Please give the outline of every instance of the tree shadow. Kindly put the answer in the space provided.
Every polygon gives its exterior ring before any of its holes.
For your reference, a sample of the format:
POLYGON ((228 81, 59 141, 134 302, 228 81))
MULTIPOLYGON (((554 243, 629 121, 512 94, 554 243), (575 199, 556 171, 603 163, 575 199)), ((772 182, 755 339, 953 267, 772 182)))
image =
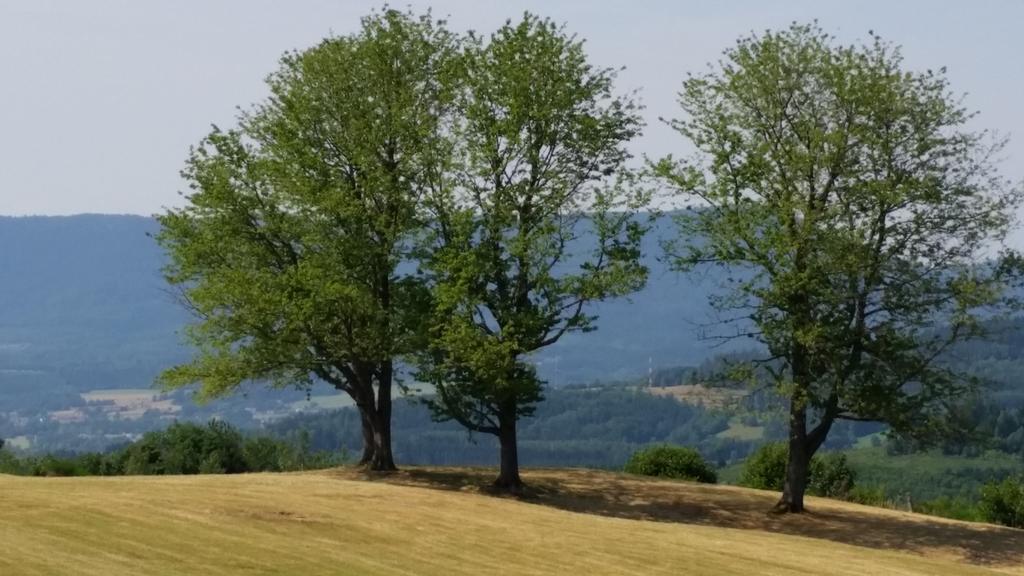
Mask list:
POLYGON ((639 477, 624 474, 586 470, 529 470, 522 475, 528 487, 522 496, 514 497, 496 492, 492 487, 495 471, 481 468, 410 468, 385 476, 359 472, 356 476, 400 485, 488 494, 573 512, 629 519, 763 531, 827 540, 860 547, 954 557, 974 565, 990 567, 1024 567, 1024 531, 981 524, 951 521, 939 518, 861 506, 819 498, 808 498, 808 513, 797 515, 782 515, 769 512, 778 497, 774 493, 727 486, 714 486, 639 477))

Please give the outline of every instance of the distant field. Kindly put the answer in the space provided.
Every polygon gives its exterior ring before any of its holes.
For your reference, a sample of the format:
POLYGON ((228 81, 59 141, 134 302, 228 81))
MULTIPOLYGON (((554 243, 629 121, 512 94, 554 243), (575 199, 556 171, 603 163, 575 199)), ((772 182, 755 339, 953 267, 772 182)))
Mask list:
POLYGON ((952 495, 971 499, 975 498, 981 485, 989 481, 998 480, 1015 473, 1024 473, 1024 462, 1018 457, 999 452, 989 452, 977 457, 948 456, 934 451, 904 455, 888 455, 883 447, 871 447, 851 450, 846 453, 850 463, 858 473, 858 484, 866 486, 875 485, 885 486, 892 493, 915 494, 918 500, 929 500, 944 495, 952 495))
MULTIPOLYGON (((289 407, 293 410, 327 410, 343 408, 353 406, 354 402, 351 397, 344 393, 339 392, 332 394, 325 394, 313 395, 308 398, 291 403, 289 407)), ((405 396, 410 397, 433 393, 434 390, 432 386, 416 383, 415 387, 401 393, 397 387, 394 392, 397 397, 405 396)))
MULTIPOLYGON (((101 389, 80 394, 86 402, 109 402, 113 405, 107 410, 108 416, 130 419, 140 418, 148 409, 171 415, 180 411, 181 407, 159 392, 151 389, 101 389)), ((51 413, 51 419, 70 421, 74 415, 51 413)), ((65 410, 60 413, 74 412, 74 410, 65 410)))
POLYGON ((764 437, 765 426, 752 426, 741 423, 738 417, 733 417, 729 423, 729 428, 715 435, 721 438, 729 438, 737 440, 750 441, 759 440, 764 437))
POLYGON ((643 390, 653 395, 672 397, 683 402, 711 407, 723 407, 734 403, 747 395, 749 391, 719 387, 706 387, 700 384, 683 384, 674 386, 658 387, 642 387, 643 390))
POLYGON ((26 436, 22 435, 4 439, 4 445, 24 450, 26 450, 30 448, 32 444, 31 439, 26 436))
POLYGON ((117 403, 129 403, 143 401, 149 401, 161 396, 161 392, 151 389, 144 389, 101 389, 93 390, 81 394, 82 398, 87 401, 109 401, 117 403))
POLYGON ((921 575, 1024 574, 1024 532, 810 499, 812 513, 798 518, 766 515, 775 495, 758 491, 641 479, 620 474, 585 471, 530 471, 524 476, 534 490, 526 502, 490 496, 480 490, 493 472, 462 469, 413 469, 393 476, 368 480, 356 471, 236 476, 83 478, 0 478, 0 533, 4 543, 0 574, 37 575, 301 574, 305 575, 648 574, 733 575, 874 574, 921 575))
POLYGON ((293 410, 314 410, 335 409, 347 407, 354 405, 351 397, 346 394, 340 393, 327 395, 314 395, 306 399, 293 402, 289 407, 293 410))

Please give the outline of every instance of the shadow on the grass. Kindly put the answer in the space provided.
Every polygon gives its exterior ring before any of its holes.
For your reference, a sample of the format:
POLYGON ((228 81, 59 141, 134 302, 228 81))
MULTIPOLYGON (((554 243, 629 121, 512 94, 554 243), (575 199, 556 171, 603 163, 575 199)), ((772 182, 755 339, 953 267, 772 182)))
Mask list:
MULTIPOLYGON (((928 517, 874 510, 817 499, 810 499, 807 514, 781 515, 769 513, 778 496, 771 493, 728 487, 648 479, 624 474, 579 470, 529 470, 522 475, 527 487, 520 501, 575 512, 620 518, 766 531, 827 540, 866 548, 914 552, 924 555, 941 552, 961 557, 964 561, 981 566, 1024 566, 1024 530, 1005 529, 982 524, 956 523, 928 517)), ((494 471, 480 468, 410 468, 386 476, 357 471, 356 476, 401 485, 456 491, 465 491, 509 497, 493 490, 494 471)))

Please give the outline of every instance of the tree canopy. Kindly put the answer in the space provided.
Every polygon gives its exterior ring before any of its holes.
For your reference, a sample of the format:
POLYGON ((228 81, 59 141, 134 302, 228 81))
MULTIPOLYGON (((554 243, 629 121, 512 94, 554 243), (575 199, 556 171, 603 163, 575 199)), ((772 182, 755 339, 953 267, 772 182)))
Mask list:
POLYGON ((507 23, 486 41, 473 35, 467 40, 465 66, 454 132, 458 150, 451 185, 427 201, 434 225, 426 250, 425 266, 432 280, 435 308, 429 347, 420 355, 420 377, 436 386, 436 395, 430 404, 439 419, 455 419, 472 431, 497 435, 503 448, 498 486, 514 491, 520 488, 516 447, 516 419, 531 412, 542 395, 542 384, 527 355, 556 342, 567 332, 593 330, 595 317, 586 310, 587 302, 630 293, 643 285, 647 272, 639 262, 639 243, 645 226, 635 213, 644 202, 644 194, 626 171, 626 143, 641 130, 635 102, 614 94, 614 71, 590 66, 581 42, 553 23, 527 14, 519 23, 507 23))
POLYGON ((973 116, 950 91, 944 71, 907 72, 898 49, 876 37, 866 45, 842 46, 814 25, 793 25, 789 29, 742 38, 711 71, 687 78, 678 99, 685 116, 669 124, 696 147, 697 153, 686 161, 668 157, 652 166, 664 183, 692 204, 678 219, 679 237, 665 248, 679 270, 717 264, 731 269, 729 288, 714 301, 728 321, 736 321, 736 335, 757 339, 769 353, 759 365, 790 402, 787 475, 780 510, 802 511, 809 461, 837 419, 885 421, 897 432, 921 436, 940 431, 952 404, 975 388, 976 380, 939 360, 954 343, 984 335, 984 319, 1013 304, 1008 284, 1018 278, 1017 255, 1001 249, 1022 193, 998 175, 995 160, 1004 141, 968 126, 973 116))
POLYGON ((184 206, 161 215, 158 239, 171 257, 165 274, 198 318, 186 334, 198 350, 193 362, 165 371, 160 382, 171 387, 199 382, 204 396, 227 393, 249 379, 278 385, 303 385, 318 377, 351 396, 363 415, 364 462, 376 469, 393 469, 390 441, 391 396, 395 358, 412 351, 426 294, 408 265, 414 232, 422 226, 419 200, 438 184, 448 150, 443 127, 452 92, 445 83, 457 58, 457 41, 432 17, 387 10, 363 19, 361 29, 352 35, 328 38, 312 49, 285 54, 278 70, 267 79, 271 97, 239 115, 237 128, 225 131, 217 128, 193 150, 184 173, 192 189, 184 206))

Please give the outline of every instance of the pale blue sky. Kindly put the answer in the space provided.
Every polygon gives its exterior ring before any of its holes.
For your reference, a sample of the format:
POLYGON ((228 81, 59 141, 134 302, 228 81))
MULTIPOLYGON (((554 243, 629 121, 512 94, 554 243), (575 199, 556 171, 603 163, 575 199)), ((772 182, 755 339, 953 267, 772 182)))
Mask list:
MULTIPOLYGON (((178 175, 189 146, 205 135, 211 122, 230 126, 236 105, 247 105, 265 96, 262 80, 285 50, 310 46, 327 34, 353 31, 360 16, 382 4, 374 2, 327 0, 257 1, 0 0, 0 214, 153 213, 180 201, 176 193, 184 187, 178 175)), ((675 94, 686 71, 700 70, 741 34, 813 19, 846 42, 865 38, 870 29, 903 46, 908 66, 919 69, 947 66, 954 90, 968 93, 966 104, 982 112, 976 125, 997 129, 1015 138, 1006 153, 1004 173, 1018 181, 1024 174, 1024 0, 904 1, 642 1, 587 2, 579 0, 515 1, 434 0, 392 3, 448 17, 453 28, 488 31, 528 10, 562 22, 585 39, 594 63, 628 68, 620 77, 620 89, 640 89, 649 123, 645 135, 634 144, 634 152, 657 155, 685 149, 680 139, 656 120, 676 113, 675 94)))

